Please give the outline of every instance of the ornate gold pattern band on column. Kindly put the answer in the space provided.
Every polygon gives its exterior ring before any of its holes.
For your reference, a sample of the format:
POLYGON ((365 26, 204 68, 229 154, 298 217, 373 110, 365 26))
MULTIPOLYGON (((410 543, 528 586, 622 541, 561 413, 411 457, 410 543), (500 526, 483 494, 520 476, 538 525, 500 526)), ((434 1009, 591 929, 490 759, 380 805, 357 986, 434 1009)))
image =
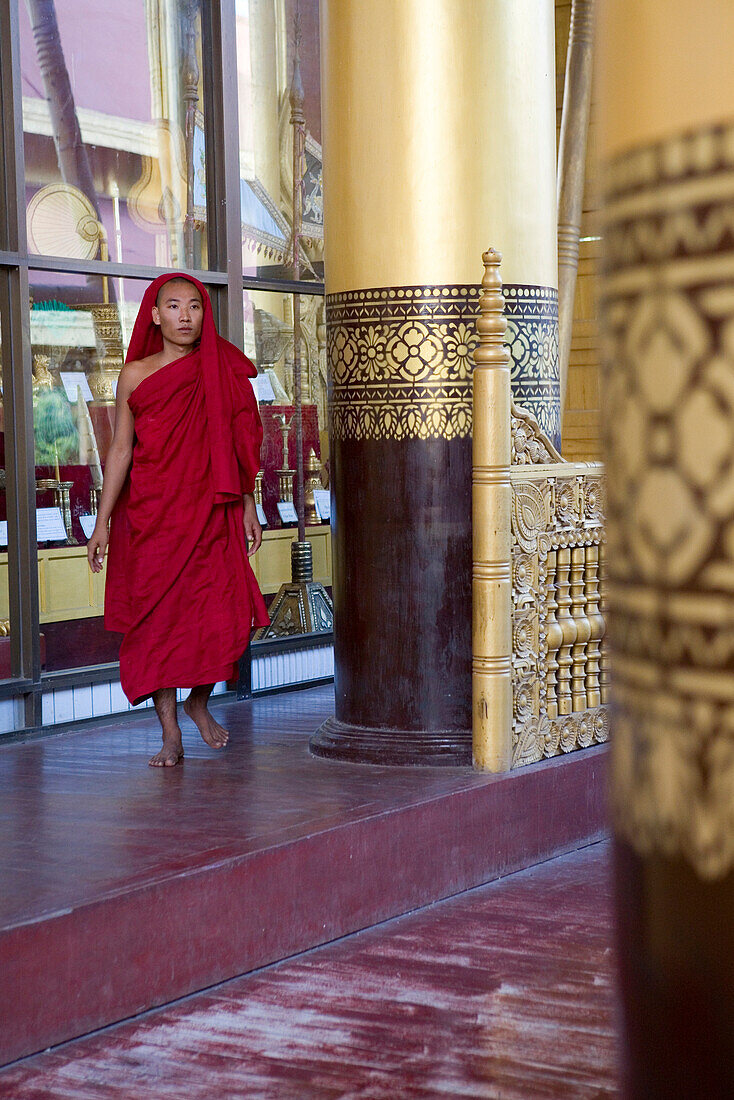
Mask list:
POLYGON ((505 312, 508 326, 506 340, 512 357, 511 376, 513 400, 532 413, 540 427, 556 447, 560 447, 561 423, 558 326, 558 290, 552 287, 518 284, 504 286, 505 312))
POLYGON ((479 291, 474 285, 444 285, 440 286, 381 288, 326 296, 327 333, 327 354, 330 367, 330 407, 333 433, 336 438, 463 438, 471 435, 471 370, 477 339, 474 327, 479 291))
POLYGON ((608 573, 615 700, 613 727, 613 810, 617 832, 640 853, 655 851, 686 858, 700 876, 714 880, 734 867, 734 128, 719 126, 636 151, 611 165, 604 237, 607 268, 604 287, 606 386, 605 415, 608 481, 608 573))
MULTIPOLYGON (((378 438, 462 438, 472 435, 471 371, 478 338, 475 329, 480 290, 477 285, 446 285, 378 288, 327 295, 327 355, 330 368, 330 411, 334 438, 378 438)), ((514 398, 532 411, 547 434, 557 440, 560 428, 559 408, 557 290, 546 287, 515 285, 504 287, 508 328, 507 340, 512 356, 512 383, 514 398)))

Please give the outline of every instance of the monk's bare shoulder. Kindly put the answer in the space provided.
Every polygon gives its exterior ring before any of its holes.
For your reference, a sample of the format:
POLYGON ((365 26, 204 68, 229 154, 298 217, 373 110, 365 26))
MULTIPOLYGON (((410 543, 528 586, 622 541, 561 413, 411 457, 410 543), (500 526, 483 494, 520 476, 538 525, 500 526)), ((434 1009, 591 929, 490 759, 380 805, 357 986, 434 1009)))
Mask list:
POLYGON ((118 381, 118 391, 126 399, 144 378, 157 369, 159 355, 153 354, 142 359, 126 362, 121 369, 118 381))

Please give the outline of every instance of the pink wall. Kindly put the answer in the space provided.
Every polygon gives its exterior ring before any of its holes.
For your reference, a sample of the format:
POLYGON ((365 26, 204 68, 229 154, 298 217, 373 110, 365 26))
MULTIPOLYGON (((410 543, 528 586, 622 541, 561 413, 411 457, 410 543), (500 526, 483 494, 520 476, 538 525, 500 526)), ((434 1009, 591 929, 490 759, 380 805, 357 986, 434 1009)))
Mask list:
MULTIPOLYGON (((151 117, 151 103, 147 41, 143 0, 118 0, 114 3, 103 3, 98 0, 56 0, 56 12, 63 49, 77 108, 90 108, 110 114, 148 121, 151 117)), ((45 98, 28 12, 24 0, 19 0, 22 88, 23 94, 45 98)))

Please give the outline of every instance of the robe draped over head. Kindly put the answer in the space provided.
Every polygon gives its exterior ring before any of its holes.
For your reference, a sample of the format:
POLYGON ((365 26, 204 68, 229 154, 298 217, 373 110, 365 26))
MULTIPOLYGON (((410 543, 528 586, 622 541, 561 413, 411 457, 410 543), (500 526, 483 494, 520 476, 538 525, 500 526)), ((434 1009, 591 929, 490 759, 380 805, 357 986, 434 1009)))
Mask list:
POLYGON ((132 465, 111 517, 105 596, 105 627, 124 634, 119 656, 122 688, 133 703, 164 687, 185 687, 231 679, 254 627, 268 625, 267 611, 246 555, 242 494, 252 491, 259 467, 262 427, 250 379, 257 373, 249 358, 217 334, 207 289, 193 277, 177 272, 160 276, 146 289, 132 334, 126 362, 141 360, 163 349, 162 333, 151 317, 160 288, 173 279, 190 281, 201 294, 203 313, 201 336, 197 348, 144 376, 127 400, 136 421, 132 465))

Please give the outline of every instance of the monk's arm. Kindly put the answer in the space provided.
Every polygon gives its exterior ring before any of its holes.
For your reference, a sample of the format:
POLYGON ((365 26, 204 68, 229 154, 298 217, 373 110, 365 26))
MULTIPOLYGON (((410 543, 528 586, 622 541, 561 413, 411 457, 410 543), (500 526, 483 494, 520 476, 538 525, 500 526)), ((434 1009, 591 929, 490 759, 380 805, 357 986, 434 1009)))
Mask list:
POLYGON ((87 544, 88 560, 93 573, 101 571, 108 542, 108 521, 125 481, 132 459, 134 435, 134 419, 127 400, 140 378, 140 372, 136 370, 137 364, 131 363, 124 366, 119 376, 116 398, 115 430, 105 463, 103 486, 94 530, 87 544))
POLYGON ((244 527, 245 533, 248 543, 248 557, 252 556, 259 548, 262 542, 262 528, 258 518, 254 495, 250 493, 243 494, 244 510, 244 527))

